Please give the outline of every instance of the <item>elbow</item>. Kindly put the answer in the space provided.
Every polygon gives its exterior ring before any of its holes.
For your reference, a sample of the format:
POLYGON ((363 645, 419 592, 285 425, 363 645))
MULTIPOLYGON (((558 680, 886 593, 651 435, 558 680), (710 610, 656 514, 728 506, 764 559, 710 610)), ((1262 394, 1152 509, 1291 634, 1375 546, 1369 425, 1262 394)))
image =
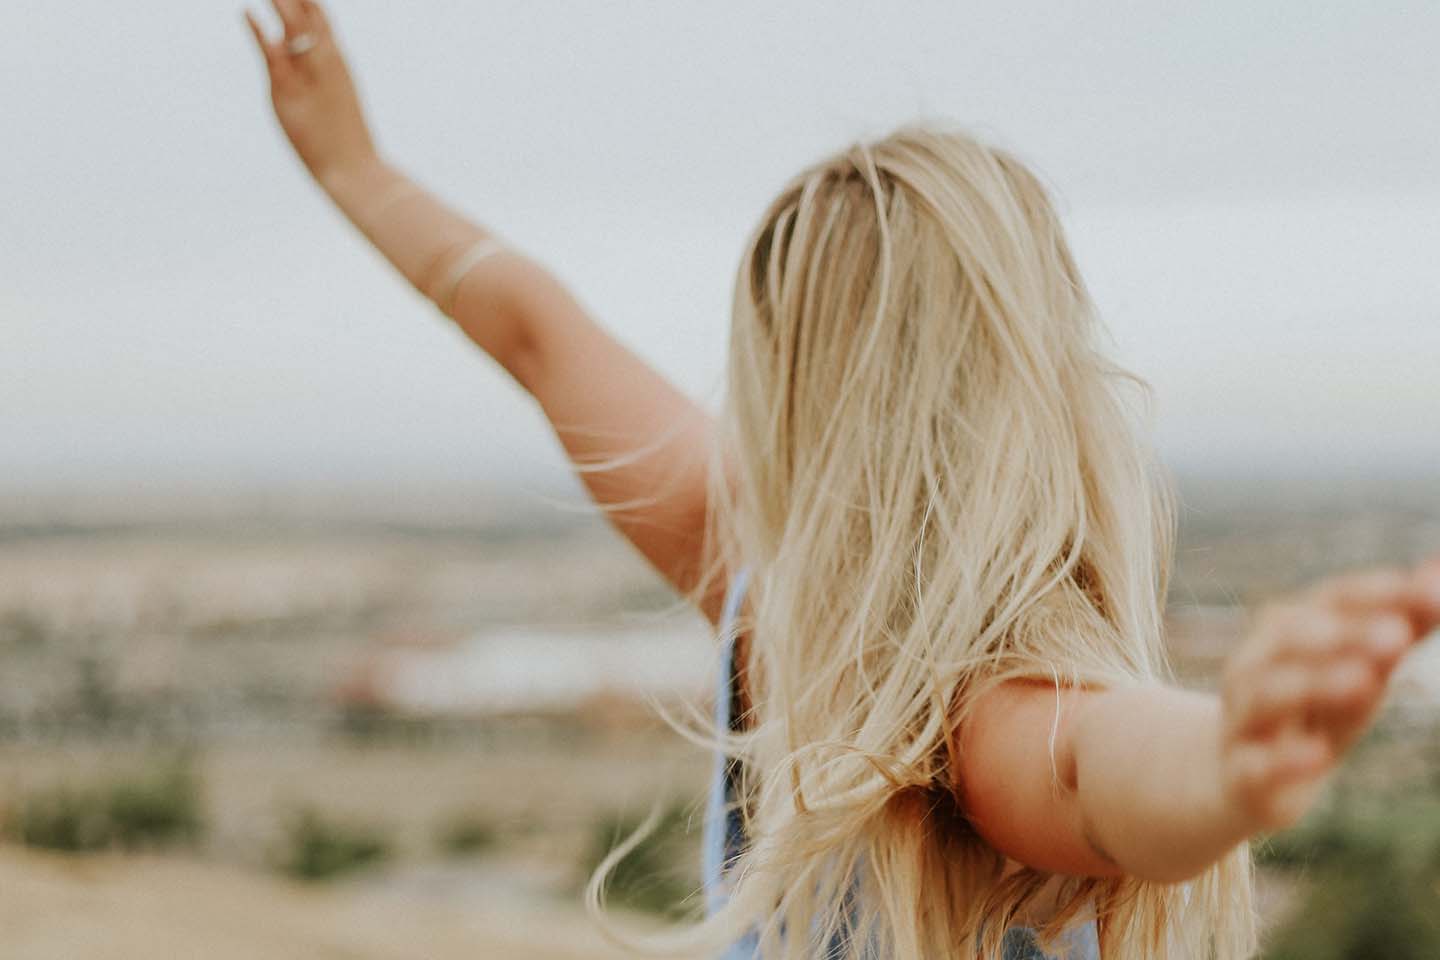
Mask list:
POLYGON ((544 267, 524 254, 506 258, 504 271, 497 279, 497 289, 489 308, 491 329, 486 348, 491 355, 521 387, 543 402, 557 345, 556 316, 560 314, 564 291, 544 267))
POLYGON ((547 374, 548 352, 538 318, 545 316, 544 303, 537 301, 536 283, 545 276, 538 266, 524 257, 495 258, 496 264, 479 265, 473 272, 475 280, 457 293, 450 316, 463 333, 494 360, 522 387, 538 397, 547 374))
POLYGON ((520 386, 535 397, 540 398, 546 373, 545 353, 530 329, 520 322, 508 323, 509 335, 504 344, 497 344, 492 356, 520 386))

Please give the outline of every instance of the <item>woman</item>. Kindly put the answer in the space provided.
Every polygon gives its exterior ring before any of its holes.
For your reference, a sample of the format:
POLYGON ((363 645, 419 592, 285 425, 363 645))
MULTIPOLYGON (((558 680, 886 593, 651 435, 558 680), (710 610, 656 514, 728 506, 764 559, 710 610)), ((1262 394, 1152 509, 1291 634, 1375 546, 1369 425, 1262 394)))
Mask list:
POLYGON ((737 275, 725 411, 717 423, 604 332, 541 264, 452 212, 379 157, 323 11, 309 0, 275 0, 286 35, 272 42, 246 14, 267 64, 278 120, 314 179, 398 270, 539 401, 595 499, 658 571, 737 643, 723 673, 716 794, 707 842, 710 918, 654 946, 768 957, 1037 957, 1043 950, 1109 958, 1248 957, 1256 946, 1246 839, 1294 824, 1381 703, 1388 676, 1405 651, 1440 621, 1440 563, 1338 576, 1265 609, 1229 661, 1218 697, 1171 686, 1160 638, 1173 526, 1170 493, 1129 419, 1118 388, 1135 380, 1096 352, 1094 314, 1045 191, 1015 158, 955 131, 909 126, 811 165, 784 187, 750 237, 737 275))

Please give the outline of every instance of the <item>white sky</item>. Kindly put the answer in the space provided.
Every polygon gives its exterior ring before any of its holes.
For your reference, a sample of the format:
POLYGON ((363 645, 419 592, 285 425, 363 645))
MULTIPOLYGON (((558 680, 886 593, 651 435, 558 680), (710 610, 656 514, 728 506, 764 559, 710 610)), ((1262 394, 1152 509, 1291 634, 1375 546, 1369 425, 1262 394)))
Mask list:
MULTIPOLYGON (((333 0, 331 6, 385 151, 424 184, 549 262, 610 329, 695 395, 714 400, 722 368, 730 284, 744 234, 791 172, 846 142, 925 115, 954 118, 1025 157, 1055 186, 1088 277, 1123 359, 1157 387, 1158 442, 1173 464, 1242 470, 1440 468, 1440 113, 1439 6, 1288 3, 909 2, 509 2, 333 0)), ((6 489, 81 482, 119 488, 163 482, 325 484, 337 478, 441 478, 466 484, 565 483, 565 462, 533 403, 394 275, 309 183, 271 118, 260 66, 234 1, 9 4, 0 41, 0 469, 6 489)))

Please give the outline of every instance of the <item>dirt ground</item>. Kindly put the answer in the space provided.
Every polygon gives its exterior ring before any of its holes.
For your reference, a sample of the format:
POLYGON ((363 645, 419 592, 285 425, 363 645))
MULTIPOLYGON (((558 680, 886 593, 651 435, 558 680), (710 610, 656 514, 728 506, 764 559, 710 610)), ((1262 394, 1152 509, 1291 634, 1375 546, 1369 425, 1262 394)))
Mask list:
MULTIPOLYGON (((655 796, 699 797, 709 758, 668 734, 638 731, 571 742, 527 737, 477 750, 388 747, 347 748, 331 744, 255 745, 208 749, 200 763, 205 785, 208 838, 194 851, 148 855, 42 853, 0 843, 0 926, 5 960, 156 960, 160 958, 356 960, 452 960, 493 957, 540 960, 634 955, 610 946, 579 904, 580 863, 600 811, 644 812, 655 796), (283 876, 270 860, 280 818, 292 805, 304 802, 335 815, 383 826, 397 851, 385 864, 333 882, 309 885, 283 876), (458 812, 474 816, 503 832, 497 849, 461 859, 436 848, 437 828, 458 812)), ((11 748, 0 749, 0 797, 48 783, 83 781, 138 761, 112 748, 11 748)), ((649 917, 616 912, 616 918, 641 930, 655 924, 649 917)))
MULTIPOLYGON (((575 902, 536 898, 499 889, 509 881, 497 872, 488 902, 423 895, 411 884, 349 884, 315 889, 228 865, 164 857, 71 857, 30 853, 13 847, 0 849, 0 922, 7 960, 148 960, 201 957, 211 960, 460 960, 501 957, 510 960, 592 960, 635 955, 611 945, 575 902)), ((1272 922, 1292 893, 1287 882, 1265 877, 1260 889, 1262 909, 1272 922)), ((646 930, 653 922, 630 914, 616 918, 636 930, 646 930)))
POLYGON ((514 958, 518 960, 566 960, 630 955, 607 944, 600 932, 574 903, 529 901, 518 897, 496 897, 488 908, 470 902, 418 899, 406 890, 360 883, 315 889, 229 865, 165 857, 69 857, 2 848, 0 852, 0 922, 7 960, 144 960, 203 957, 211 960, 476 960, 480 958, 514 958))

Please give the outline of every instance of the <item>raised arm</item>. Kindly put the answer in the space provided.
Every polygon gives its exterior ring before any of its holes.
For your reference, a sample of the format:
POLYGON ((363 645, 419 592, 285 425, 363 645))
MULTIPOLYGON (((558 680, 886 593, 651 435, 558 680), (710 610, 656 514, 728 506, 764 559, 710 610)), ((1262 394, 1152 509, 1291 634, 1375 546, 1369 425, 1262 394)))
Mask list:
MULTIPOLYGON (((245 15, 266 63, 276 116, 305 167, 347 217, 418 291, 431 301, 537 399, 590 492, 618 528, 668 581, 683 593, 693 589, 702 571, 707 465, 712 435, 707 413, 597 325, 551 272, 494 233, 462 217, 383 159, 373 143, 352 78, 322 8, 311 0, 272 0, 285 28, 282 39, 270 41, 252 14, 245 15), (585 469, 614 457, 620 462, 603 470, 585 469)), ((724 579, 700 606, 713 621, 718 617, 724 579)))
POLYGON ((1096 876, 1128 875, 1163 883, 1189 880, 1249 836, 1290 827, 1309 809, 1325 779, 1376 716, 1391 672, 1407 650, 1440 623, 1440 557, 1414 570, 1384 570, 1337 577, 1261 612, 1254 632, 1228 660, 1218 697, 1155 685, 1102 691, 1057 687, 1045 682, 1004 683, 983 696, 961 731, 959 786, 963 804, 983 838, 1012 859, 1049 872, 1096 876))

